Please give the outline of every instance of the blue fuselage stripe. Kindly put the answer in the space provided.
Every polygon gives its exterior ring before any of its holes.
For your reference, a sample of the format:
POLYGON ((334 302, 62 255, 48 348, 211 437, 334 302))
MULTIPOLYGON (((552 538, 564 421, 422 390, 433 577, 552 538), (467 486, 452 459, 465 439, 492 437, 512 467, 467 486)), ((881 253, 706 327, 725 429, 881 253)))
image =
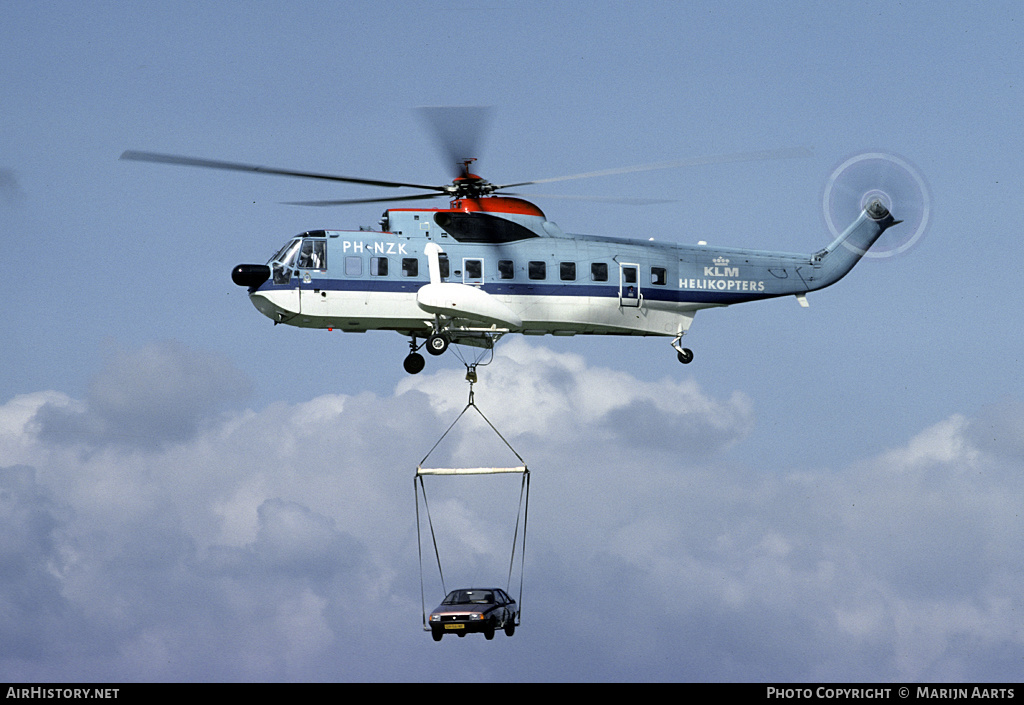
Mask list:
MULTIPOLYGON (((417 279, 396 280, 388 278, 366 279, 313 279, 309 282, 293 282, 287 285, 278 285, 268 282, 259 287, 259 291, 293 290, 297 288, 306 291, 344 291, 374 293, 414 293, 429 282, 417 279)), ((568 297, 619 298, 619 287, 614 284, 593 284, 571 283, 555 284, 535 282, 486 283, 479 287, 490 295, 523 296, 557 296, 568 297)), ((734 292, 683 290, 654 285, 640 289, 645 300, 678 303, 694 303, 726 305, 768 298, 779 295, 766 292, 734 292)))

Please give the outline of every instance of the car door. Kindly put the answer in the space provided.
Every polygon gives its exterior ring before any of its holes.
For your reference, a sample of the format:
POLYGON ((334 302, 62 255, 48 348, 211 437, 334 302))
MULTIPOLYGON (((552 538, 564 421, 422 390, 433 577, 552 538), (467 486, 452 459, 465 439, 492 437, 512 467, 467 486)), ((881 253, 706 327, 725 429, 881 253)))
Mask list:
POLYGON ((502 608, 502 623, 503 625, 514 621, 514 602, 503 590, 498 590, 497 593, 498 598, 501 602, 502 608))

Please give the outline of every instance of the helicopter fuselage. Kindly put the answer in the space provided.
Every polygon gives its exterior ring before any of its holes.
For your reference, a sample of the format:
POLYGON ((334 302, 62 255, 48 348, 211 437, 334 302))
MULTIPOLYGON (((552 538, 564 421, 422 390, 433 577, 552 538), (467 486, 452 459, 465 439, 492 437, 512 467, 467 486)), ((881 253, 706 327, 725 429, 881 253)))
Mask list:
POLYGON ((680 244, 564 233, 534 205, 513 197, 454 200, 447 209, 391 209, 385 212, 380 230, 315 230, 293 238, 265 266, 239 265, 259 272, 234 280, 248 288, 255 307, 278 324, 345 331, 392 330, 413 338, 444 332, 449 341, 484 346, 503 333, 564 336, 597 334, 682 337, 698 310, 788 295, 798 297, 833 283, 846 274, 876 238, 894 222, 888 211, 862 214, 832 245, 812 255, 680 244))

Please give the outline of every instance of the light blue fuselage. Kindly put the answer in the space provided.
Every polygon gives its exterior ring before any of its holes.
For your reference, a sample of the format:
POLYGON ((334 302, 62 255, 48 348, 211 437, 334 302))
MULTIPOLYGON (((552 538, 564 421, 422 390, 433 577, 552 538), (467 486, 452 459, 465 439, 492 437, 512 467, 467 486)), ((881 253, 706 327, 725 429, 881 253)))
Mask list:
POLYGON ((359 332, 376 329, 394 330, 408 336, 425 336, 438 326, 437 310, 419 305, 416 293, 429 282, 427 244, 440 246, 440 281, 478 288, 513 313, 516 325, 475 315, 470 298, 461 303, 456 286, 445 323, 455 341, 487 331, 564 335, 601 334, 682 336, 697 310, 808 292, 828 286, 844 276, 893 220, 888 211, 871 218, 866 211, 827 248, 810 255, 655 242, 563 233, 531 204, 511 198, 489 198, 444 209, 393 209, 386 212, 381 231, 310 231, 290 241, 270 262, 272 277, 249 292, 255 306, 274 321, 297 326, 359 332))

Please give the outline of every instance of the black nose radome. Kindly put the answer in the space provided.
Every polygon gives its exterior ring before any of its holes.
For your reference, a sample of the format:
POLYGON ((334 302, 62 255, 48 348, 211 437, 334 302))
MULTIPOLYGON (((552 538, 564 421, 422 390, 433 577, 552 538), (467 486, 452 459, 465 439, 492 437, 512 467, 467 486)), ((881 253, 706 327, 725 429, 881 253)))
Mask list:
POLYGON ((252 289, 257 288, 262 284, 269 279, 271 272, 270 267, 266 265, 240 264, 235 267, 232 271, 232 281, 237 285, 247 287, 252 289))

